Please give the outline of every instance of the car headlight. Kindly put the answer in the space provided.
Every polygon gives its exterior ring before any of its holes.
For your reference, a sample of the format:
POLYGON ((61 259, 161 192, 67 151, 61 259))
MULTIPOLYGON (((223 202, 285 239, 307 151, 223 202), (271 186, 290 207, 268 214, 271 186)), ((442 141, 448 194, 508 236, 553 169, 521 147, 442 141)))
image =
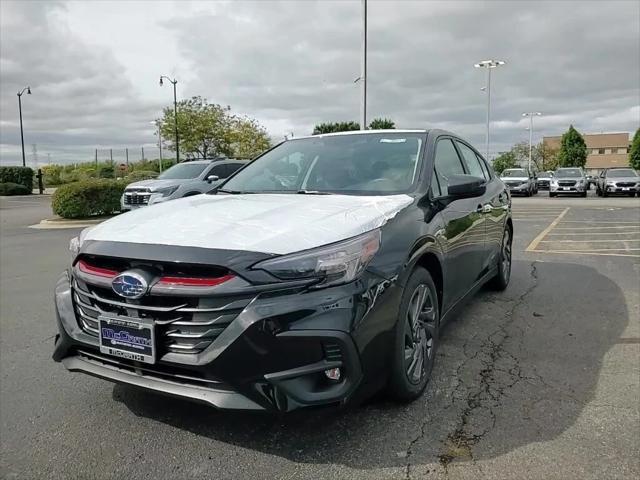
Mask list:
POLYGON ((264 270, 282 280, 315 279, 321 280, 321 285, 326 286, 347 283, 353 280, 363 271, 380 248, 380 230, 376 229, 361 235, 329 245, 279 257, 260 262, 251 268, 264 270))
POLYGON ((614 186, 615 184, 615 182, 613 181, 606 181, 606 185, 610 186, 614 186))
POLYGON ((550 183, 553 186, 557 186, 558 184, 556 180, 551 180, 550 183))
POLYGON ((156 194, 160 194, 164 197, 167 197, 173 194, 179 188, 179 185, 157 189, 151 192, 151 193, 156 194))
POLYGON ((582 185, 584 184, 584 180, 582 179, 581 179, 577 181, 577 185, 582 185))
POLYGON ((83 229, 78 236, 74 237, 70 240, 69 247, 70 252, 73 260, 76 258, 79 253, 81 247, 86 235, 92 227, 88 227, 83 229))

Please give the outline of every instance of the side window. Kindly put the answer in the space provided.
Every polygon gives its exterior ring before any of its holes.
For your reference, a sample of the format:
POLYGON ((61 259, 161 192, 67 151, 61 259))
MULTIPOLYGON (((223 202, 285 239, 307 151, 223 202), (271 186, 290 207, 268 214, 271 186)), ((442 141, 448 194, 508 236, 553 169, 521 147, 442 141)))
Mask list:
POLYGON ((226 165, 217 165, 210 169, 210 170, 206 176, 205 179, 209 176, 213 175, 217 176, 222 179, 227 177, 226 171, 226 165))
POLYGON ((442 195, 444 196, 448 195, 448 180, 450 176, 460 174, 465 174, 463 166, 453 143, 450 139, 442 139, 444 140, 439 140, 436 146, 435 161, 435 171, 442 195))
POLYGON ((434 175, 432 175, 431 182, 431 188, 432 196, 435 198, 442 196, 441 190, 438 181, 437 176, 434 171, 434 175))
POLYGON ((483 158, 476 154, 476 156, 479 162, 484 174, 486 179, 489 180, 491 177, 491 175, 489 167, 485 162, 483 158))
POLYGON ((241 168, 244 164, 238 163, 236 164, 227 164, 227 177, 231 175, 241 168))
POLYGON ((480 162, 474 151, 472 150, 466 145, 460 142, 456 142, 459 149, 469 170, 469 174, 487 180, 488 178, 483 170, 480 162))

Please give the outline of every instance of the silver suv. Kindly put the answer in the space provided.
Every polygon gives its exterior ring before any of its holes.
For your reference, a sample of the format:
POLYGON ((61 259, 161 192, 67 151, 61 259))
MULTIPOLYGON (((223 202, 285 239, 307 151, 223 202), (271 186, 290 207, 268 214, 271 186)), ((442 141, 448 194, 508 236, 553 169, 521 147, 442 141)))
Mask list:
POLYGON ((523 168, 511 168, 503 171, 500 177, 508 188, 511 194, 522 194, 526 196, 531 196, 537 193, 538 189, 537 185, 537 181, 533 173, 523 168))
POLYGON ((563 168, 559 168, 555 171, 554 176, 550 184, 549 196, 554 197, 560 194, 578 194, 583 197, 587 197, 587 192, 588 184, 584 170, 579 167, 565 167, 563 168))
POLYGON ((597 177, 596 192, 598 196, 607 196, 610 194, 625 194, 631 196, 637 195, 640 196, 640 177, 634 169, 630 168, 610 168, 602 171, 599 177, 597 177))
POLYGON ((121 198, 121 211, 127 211, 137 208, 157 203, 207 192, 211 190, 225 179, 249 162, 238 160, 199 160, 181 163, 171 167, 154 179, 135 182, 127 186, 121 198))

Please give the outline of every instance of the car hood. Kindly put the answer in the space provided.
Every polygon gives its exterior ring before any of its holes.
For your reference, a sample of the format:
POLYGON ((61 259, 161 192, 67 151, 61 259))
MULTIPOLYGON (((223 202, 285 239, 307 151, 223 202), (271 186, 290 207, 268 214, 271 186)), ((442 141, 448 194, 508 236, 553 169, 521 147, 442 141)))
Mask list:
POLYGON ((631 182, 636 183, 640 182, 640 177, 617 177, 613 178, 607 178, 606 181, 621 182, 631 182))
POLYGON ((188 180, 182 179, 150 179, 131 183, 125 188, 142 188, 140 187, 148 188, 152 191, 164 188, 171 187, 182 184, 188 180))
POLYGON ((407 195, 370 196, 278 194, 210 195, 204 194, 154 205, 117 216, 90 229, 82 241, 108 241, 249 251, 276 254, 285 254, 325 245, 366 232, 381 226, 403 209, 412 203, 414 199, 407 195))
POLYGON ((526 181, 530 179, 527 177, 513 177, 509 176, 511 177, 501 177, 501 179, 503 182, 510 181, 526 181))

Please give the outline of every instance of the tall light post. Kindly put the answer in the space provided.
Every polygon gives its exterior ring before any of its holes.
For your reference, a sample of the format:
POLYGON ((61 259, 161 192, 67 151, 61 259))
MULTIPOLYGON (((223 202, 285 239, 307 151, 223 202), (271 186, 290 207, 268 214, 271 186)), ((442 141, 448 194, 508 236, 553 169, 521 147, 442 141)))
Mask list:
POLYGON ((543 114, 540 112, 526 112, 521 114, 524 117, 529 117, 530 124, 529 127, 529 150, 528 169, 531 173, 532 155, 532 146, 533 124, 533 120, 534 116, 540 116, 543 114))
POLYGON ((161 87, 163 84, 163 79, 167 80, 173 84, 174 108, 174 119, 176 155, 176 163, 180 163, 179 152, 179 143, 178 128, 177 105, 177 97, 176 88, 177 80, 163 75, 164 76, 160 76, 159 83, 161 87))
POLYGON ((506 62, 499 60, 484 60, 474 65, 475 68, 487 68, 487 83, 485 88, 487 95, 486 129, 486 158, 489 162, 490 131, 491 107, 491 70, 505 64, 506 62))
POLYGON ((161 125, 161 123, 159 119, 150 122, 150 124, 155 125, 157 128, 158 141, 159 149, 159 173, 162 173, 163 164, 162 147, 161 125))
POLYGON ((362 2, 363 25, 362 36, 362 47, 361 52, 362 56, 361 63, 361 72, 359 77, 354 80, 354 83, 361 82, 361 100, 360 123, 360 130, 366 130, 367 113, 366 108, 367 110, 367 0, 361 0, 362 2))
POLYGON ((22 111, 21 102, 21 98, 25 91, 30 95, 31 91, 29 85, 17 93, 19 105, 19 110, 20 130, 21 136, 22 158, 22 166, 25 167, 26 165, 25 152, 24 145, 23 126, 22 111))

